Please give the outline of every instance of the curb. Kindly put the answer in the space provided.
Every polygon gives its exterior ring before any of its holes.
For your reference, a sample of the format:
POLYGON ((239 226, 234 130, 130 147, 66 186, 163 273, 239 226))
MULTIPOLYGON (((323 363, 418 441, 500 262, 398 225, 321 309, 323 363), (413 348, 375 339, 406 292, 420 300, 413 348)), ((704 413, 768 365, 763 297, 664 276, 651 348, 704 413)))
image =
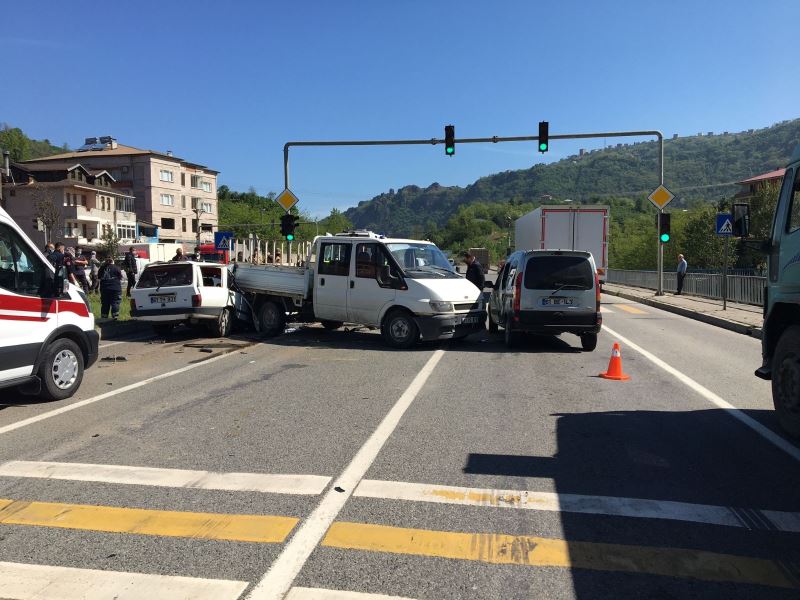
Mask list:
POLYGON ((761 340, 762 334, 762 328, 748 325, 713 316, 645 297, 639 296, 622 291, 612 291, 604 288, 603 293, 619 297, 650 306, 725 329, 738 333, 756 338, 761 340))

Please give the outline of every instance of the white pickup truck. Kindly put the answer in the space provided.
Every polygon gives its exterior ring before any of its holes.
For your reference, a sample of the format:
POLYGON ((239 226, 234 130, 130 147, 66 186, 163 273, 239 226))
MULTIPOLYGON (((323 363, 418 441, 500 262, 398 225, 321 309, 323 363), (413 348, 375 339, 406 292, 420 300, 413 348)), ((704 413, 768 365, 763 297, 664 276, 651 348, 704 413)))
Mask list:
POLYGON ((328 329, 335 329, 348 322, 380 328, 386 343, 397 348, 409 348, 421 340, 456 339, 484 329, 486 314, 482 291, 456 273, 444 254, 432 242, 403 239, 388 239, 368 231, 353 231, 348 233, 316 237, 302 267, 237 263, 234 269, 234 286, 252 310, 254 323, 263 335, 272 336, 283 332, 287 320, 299 322, 319 322, 328 329))

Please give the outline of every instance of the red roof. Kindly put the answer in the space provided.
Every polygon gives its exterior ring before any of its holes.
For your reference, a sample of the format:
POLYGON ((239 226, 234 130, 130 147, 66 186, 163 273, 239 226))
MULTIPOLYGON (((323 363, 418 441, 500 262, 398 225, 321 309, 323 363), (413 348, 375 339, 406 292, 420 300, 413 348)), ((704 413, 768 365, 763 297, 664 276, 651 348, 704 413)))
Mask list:
POLYGON ((745 180, 737 182, 738 184, 743 185, 748 185, 756 182, 774 179, 782 178, 785 172, 785 168, 781 168, 779 169, 755 176, 745 180))

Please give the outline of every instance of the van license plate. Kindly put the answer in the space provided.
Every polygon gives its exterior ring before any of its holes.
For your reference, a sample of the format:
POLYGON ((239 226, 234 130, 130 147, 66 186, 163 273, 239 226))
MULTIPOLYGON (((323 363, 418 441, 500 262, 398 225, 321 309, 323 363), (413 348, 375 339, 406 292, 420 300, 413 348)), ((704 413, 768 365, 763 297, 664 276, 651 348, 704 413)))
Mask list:
POLYGON ((151 303, 173 303, 177 300, 175 295, 165 295, 163 296, 150 296, 151 303))
POLYGON ((558 297, 560 298, 546 298, 542 299, 542 306, 561 305, 574 305, 574 298, 564 298, 558 297))
POLYGON ((479 317, 477 316, 467 316, 462 318, 462 324, 475 324, 479 323, 479 317))

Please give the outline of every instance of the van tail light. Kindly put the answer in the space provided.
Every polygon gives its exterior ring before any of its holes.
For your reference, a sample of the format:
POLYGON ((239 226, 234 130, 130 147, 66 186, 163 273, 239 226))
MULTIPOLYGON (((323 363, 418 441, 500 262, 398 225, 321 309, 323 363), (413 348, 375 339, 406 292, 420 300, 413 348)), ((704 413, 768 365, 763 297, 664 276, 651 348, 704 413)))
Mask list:
POLYGON ((598 273, 596 271, 595 276, 596 302, 596 307, 597 323, 602 325, 601 304, 601 289, 599 277, 598 273))
POLYGON ((515 288, 513 300, 513 304, 514 320, 518 322, 520 318, 519 315, 521 307, 522 281, 522 273, 518 273, 516 277, 515 284, 515 288))
POLYGON ((200 307, 202 304, 202 296, 199 294, 194 294, 196 295, 192 295, 192 307, 200 307))

